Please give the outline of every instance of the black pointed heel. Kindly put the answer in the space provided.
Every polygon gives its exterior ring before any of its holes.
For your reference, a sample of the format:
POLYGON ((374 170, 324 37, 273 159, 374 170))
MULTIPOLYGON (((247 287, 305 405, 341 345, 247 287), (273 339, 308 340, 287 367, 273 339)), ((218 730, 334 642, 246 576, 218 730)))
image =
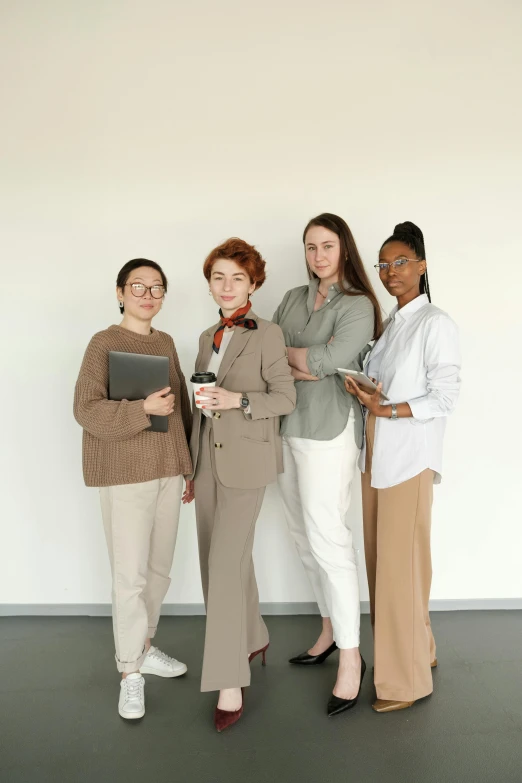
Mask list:
POLYGON ((328 717, 331 717, 352 708, 357 704, 360 693, 363 680, 366 669, 366 665, 364 660, 361 655, 361 676, 358 694, 354 699, 348 700, 339 698, 332 694, 327 706, 328 717))
POLYGON ((311 655, 306 652, 289 659, 289 663, 303 665, 317 665, 321 664, 334 652, 338 649, 335 641, 327 650, 320 654, 315 656, 311 655))

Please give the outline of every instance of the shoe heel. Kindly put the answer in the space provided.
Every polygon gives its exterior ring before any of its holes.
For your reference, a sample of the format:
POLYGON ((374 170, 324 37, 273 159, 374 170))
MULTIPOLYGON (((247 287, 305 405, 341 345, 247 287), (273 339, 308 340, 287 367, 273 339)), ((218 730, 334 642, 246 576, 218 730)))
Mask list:
POLYGON ((266 667, 266 653, 269 646, 269 642, 265 647, 258 650, 250 654, 248 658, 249 663, 251 663, 256 656, 260 654, 262 655, 262 665, 266 667))
POLYGON ((361 672, 359 688, 357 695, 354 699, 346 700, 332 695, 328 704, 327 712, 329 717, 333 716, 352 708, 356 706, 359 698, 366 669, 366 664, 361 655, 361 672))

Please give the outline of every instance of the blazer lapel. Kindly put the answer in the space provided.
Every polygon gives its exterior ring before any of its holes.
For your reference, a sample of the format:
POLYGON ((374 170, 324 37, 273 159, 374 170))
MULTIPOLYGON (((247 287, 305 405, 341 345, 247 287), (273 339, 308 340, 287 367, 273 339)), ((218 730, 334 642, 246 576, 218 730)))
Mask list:
MULTIPOLYGON (((255 330, 247 329, 243 327, 236 327, 233 336, 222 360, 217 377, 217 385, 220 386, 229 370, 230 370, 235 360, 244 349, 250 338, 255 330)), ((247 317, 257 321, 257 316, 250 311, 247 317)))
POLYGON ((196 367, 196 371, 198 372, 207 370, 212 354, 212 348, 214 335, 219 325, 219 323, 212 327, 206 332, 199 357, 196 367))

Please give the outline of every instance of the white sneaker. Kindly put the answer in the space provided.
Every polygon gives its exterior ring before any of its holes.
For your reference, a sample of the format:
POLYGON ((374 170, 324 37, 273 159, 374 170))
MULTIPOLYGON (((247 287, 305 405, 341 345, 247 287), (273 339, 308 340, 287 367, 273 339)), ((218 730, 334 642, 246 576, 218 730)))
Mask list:
POLYGON ((118 710, 121 717, 127 719, 138 719, 143 717, 145 713, 145 702, 144 691, 145 681, 140 673, 133 673, 121 680, 118 710))
POLYGON ((153 646, 151 646, 140 669, 142 674, 151 674, 167 678, 171 678, 183 675, 188 671, 186 665, 167 655, 157 648, 153 646))

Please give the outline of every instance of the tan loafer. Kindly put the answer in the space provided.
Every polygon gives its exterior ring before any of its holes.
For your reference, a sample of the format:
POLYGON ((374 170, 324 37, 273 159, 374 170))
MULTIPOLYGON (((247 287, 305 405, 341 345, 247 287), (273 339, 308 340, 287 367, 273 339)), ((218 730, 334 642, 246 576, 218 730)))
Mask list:
POLYGON ((405 709, 411 707, 414 703, 414 701, 407 701, 387 700, 377 699, 372 706, 373 710, 379 713, 384 713, 396 711, 405 709))

